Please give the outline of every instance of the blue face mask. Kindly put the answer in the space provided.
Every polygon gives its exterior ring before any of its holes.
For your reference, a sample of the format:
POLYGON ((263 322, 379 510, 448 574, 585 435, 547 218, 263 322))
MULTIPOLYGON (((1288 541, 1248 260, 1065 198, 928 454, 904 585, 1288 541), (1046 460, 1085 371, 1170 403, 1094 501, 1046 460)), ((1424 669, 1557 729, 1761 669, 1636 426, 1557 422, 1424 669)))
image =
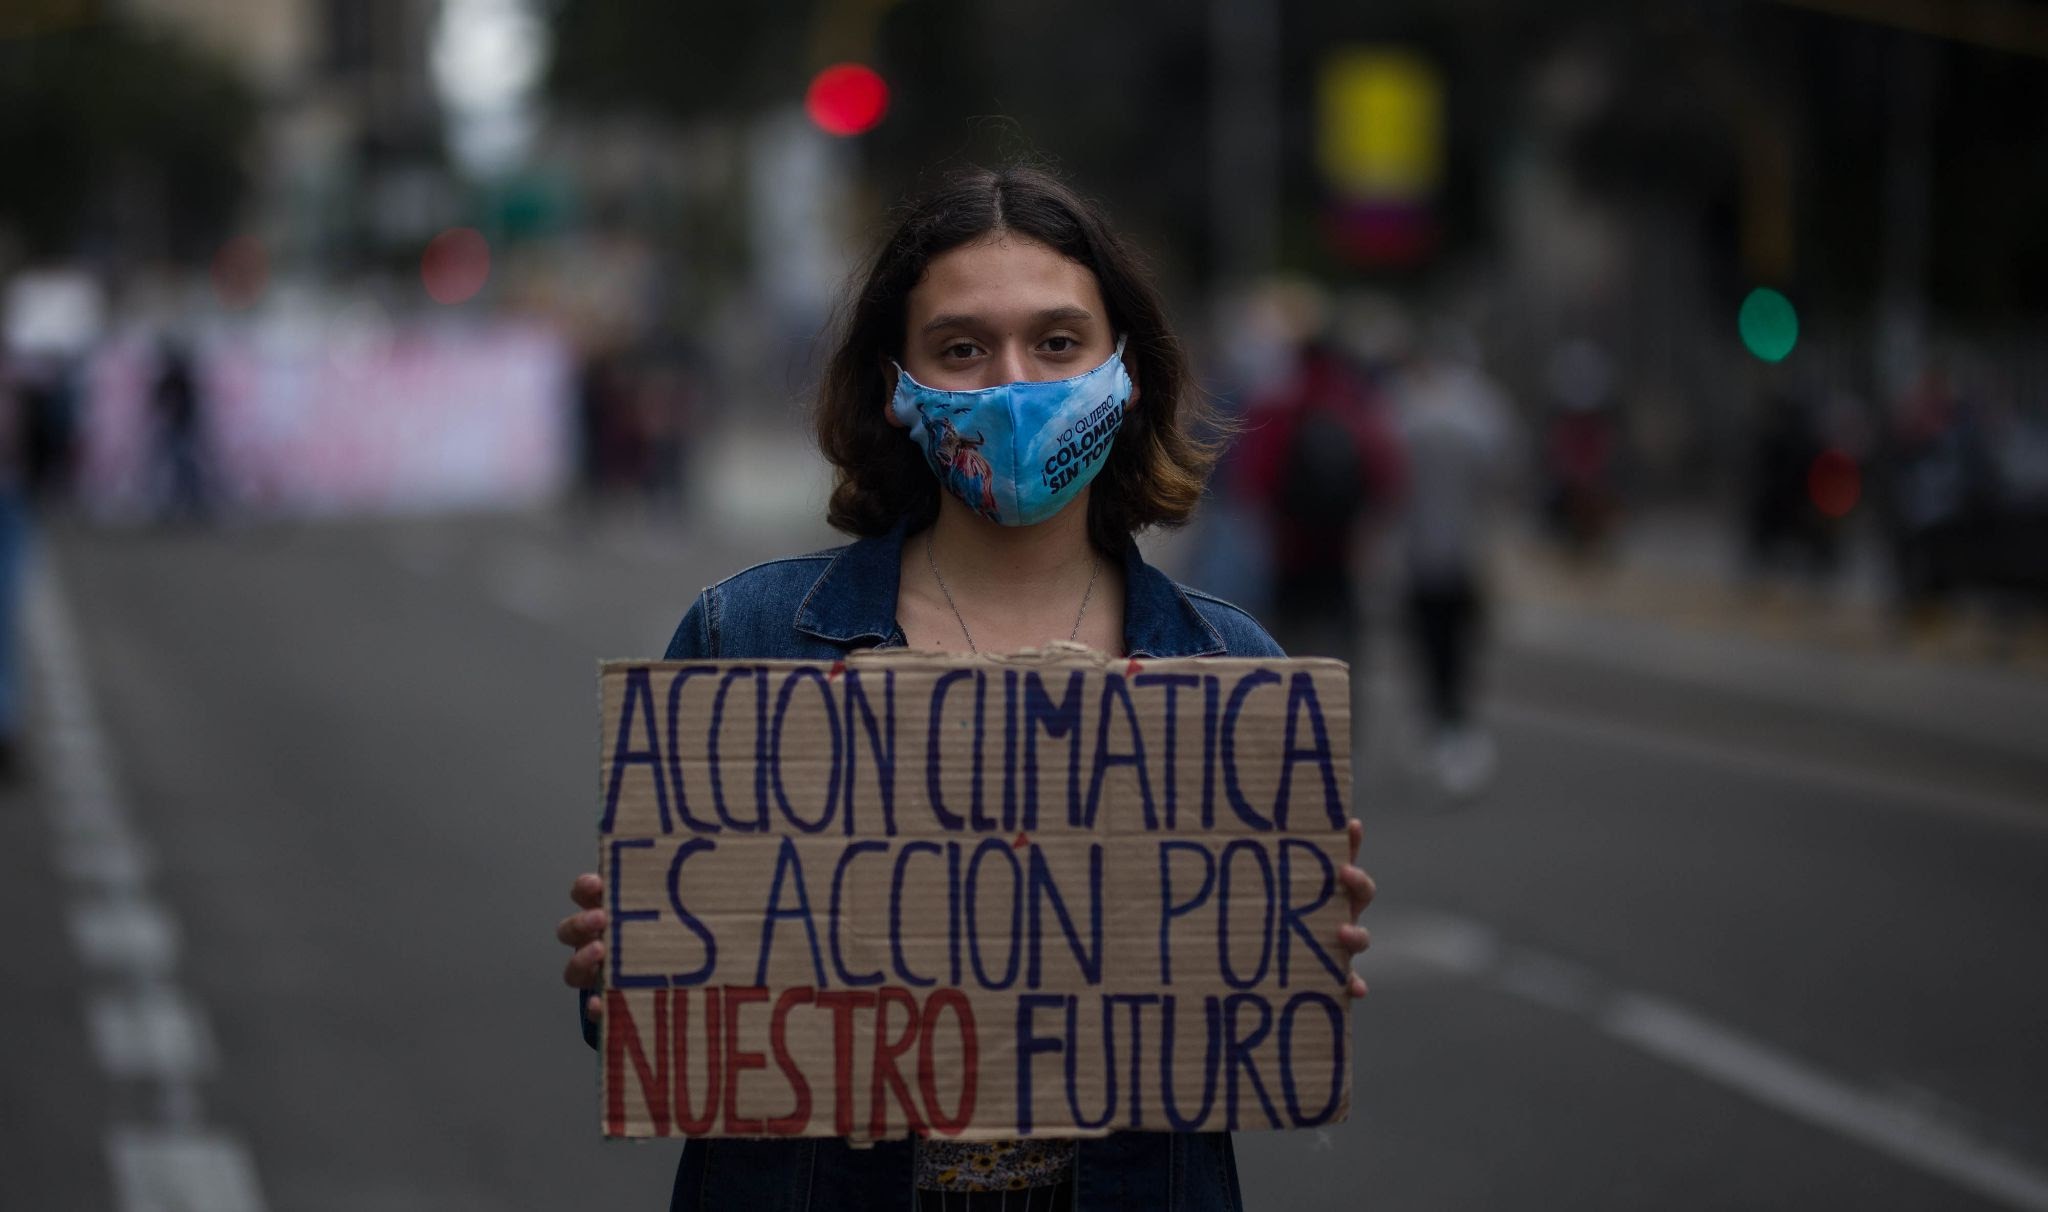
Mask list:
POLYGON ((1122 360, 1124 341, 1120 337, 1114 355, 1095 368, 1072 378, 1040 382, 1014 382, 971 391, 948 391, 922 385, 899 367, 891 408, 946 489, 981 516, 1005 525, 1032 525, 1054 516, 1082 490, 1103 466, 1132 393, 1132 384, 1122 360))

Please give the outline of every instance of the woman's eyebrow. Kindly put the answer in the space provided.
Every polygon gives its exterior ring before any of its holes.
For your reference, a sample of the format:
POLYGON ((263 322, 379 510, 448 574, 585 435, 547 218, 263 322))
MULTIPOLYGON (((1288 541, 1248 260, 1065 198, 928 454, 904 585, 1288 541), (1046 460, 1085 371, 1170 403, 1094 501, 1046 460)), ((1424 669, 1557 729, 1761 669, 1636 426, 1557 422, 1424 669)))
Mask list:
MULTIPOLYGON (((947 328, 960 328, 973 329, 987 326, 987 322, 982 316, 959 313, 950 313, 936 316, 921 327, 921 334, 928 334, 947 328)), ((1073 306, 1060 306, 1039 311, 1033 318, 1033 322, 1039 326, 1062 322, 1081 323, 1094 320, 1093 313, 1084 308, 1073 306)))

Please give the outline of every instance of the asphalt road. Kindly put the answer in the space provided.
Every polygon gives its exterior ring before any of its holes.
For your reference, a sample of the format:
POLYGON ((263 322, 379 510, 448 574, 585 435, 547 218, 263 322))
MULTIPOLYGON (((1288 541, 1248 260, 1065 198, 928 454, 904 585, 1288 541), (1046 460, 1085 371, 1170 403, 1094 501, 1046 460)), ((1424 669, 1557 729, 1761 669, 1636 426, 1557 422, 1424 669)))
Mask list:
MULTIPOLYGON (((552 932, 571 874, 590 865, 594 661, 658 653, 681 610, 705 581, 824 534, 514 517, 165 534, 58 528, 34 597, 35 730, 28 774, 0 792, 0 918, 11 926, 0 1015, 0 1202, 9 1207, 354 1210, 663 1207, 675 1149, 599 1141, 593 1056, 576 1038, 552 932)), ((2048 1208, 2048 948, 2048 685, 2019 674, 1785 649, 1680 628, 1535 610, 1508 613, 1489 708, 1501 744, 1501 779, 1482 802, 1454 807, 1432 796, 1403 755, 1402 690, 1388 639, 1367 688, 1372 727, 1358 798, 1380 885, 1350 1120, 1326 1132, 1238 1137, 1247 1201, 1252 1209, 2048 1208)))

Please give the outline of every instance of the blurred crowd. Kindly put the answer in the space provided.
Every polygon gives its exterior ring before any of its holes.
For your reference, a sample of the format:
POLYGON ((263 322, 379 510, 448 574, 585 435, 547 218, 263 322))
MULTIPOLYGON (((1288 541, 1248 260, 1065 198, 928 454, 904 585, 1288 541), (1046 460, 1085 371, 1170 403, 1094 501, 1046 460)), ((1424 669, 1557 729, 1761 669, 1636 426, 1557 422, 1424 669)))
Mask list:
MULTIPOLYGON (((1516 392, 1495 375, 1474 327, 1449 318, 1425 319, 1390 295, 1342 299, 1303 279, 1265 283, 1230 312, 1222 329, 1229 398, 1239 404, 1195 578, 1254 606, 1291 652, 1335 656, 1364 667, 1376 629, 1412 670, 1420 736, 1412 748, 1447 795, 1467 798, 1487 786, 1495 751, 1473 707, 1502 543, 1541 543, 1563 566, 1596 570, 1616 558, 1632 515, 1670 507, 1637 472, 1626 398, 1606 350, 1585 337, 1558 342, 1516 392)), ((1843 574, 1845 546, 1858 541, 1882 553, 1890 600, 1906 620, 1969 596, 2027 612, 2048 607, 2048 401, 2027 399, 1982 363, 1960 375, 1944 359, 1884 402, 1787 375, 1759 374, 1754 399, 1728 402, 1745 418, 1739 458, 1718 510, 1738 561, 1724 574, 1751 583, 1786 581, 1825 593, 1843 574)))

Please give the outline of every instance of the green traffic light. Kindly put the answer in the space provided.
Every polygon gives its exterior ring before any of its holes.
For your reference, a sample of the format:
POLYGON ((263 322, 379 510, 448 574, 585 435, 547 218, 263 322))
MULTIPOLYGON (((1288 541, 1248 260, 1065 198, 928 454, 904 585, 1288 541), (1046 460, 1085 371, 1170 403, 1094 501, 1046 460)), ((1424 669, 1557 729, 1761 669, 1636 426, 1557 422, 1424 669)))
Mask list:
POLYGON ((1763 361, 1777 363, 1789 355, 1798 340, 1798 317, 1790 301, 1776 290, 1760 287, 1751 291, 1742 304, 1738 319, 1741 338, 1748 351, 1763 361))

